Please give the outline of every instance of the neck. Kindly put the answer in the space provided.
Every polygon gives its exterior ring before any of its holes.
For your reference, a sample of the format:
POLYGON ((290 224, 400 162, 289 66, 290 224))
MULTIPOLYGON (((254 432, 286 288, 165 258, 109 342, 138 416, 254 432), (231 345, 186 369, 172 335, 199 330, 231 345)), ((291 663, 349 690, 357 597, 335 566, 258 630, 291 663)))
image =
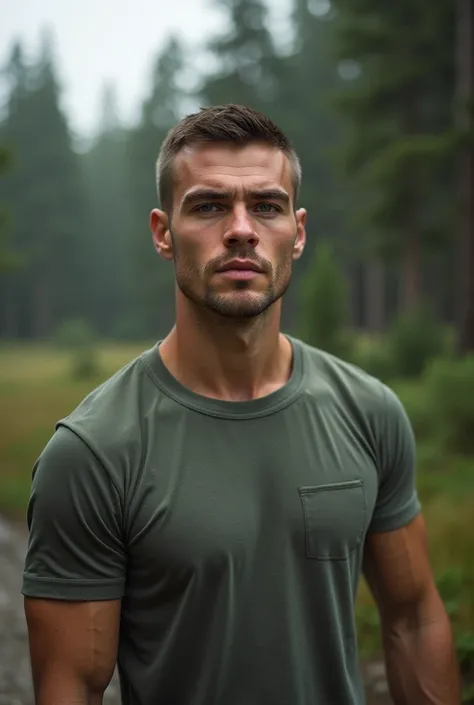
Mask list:
POLYGON ((199 310, 190 302, 177 302, 176 324, 160 346, 160 355, 168 370, 180 383, 201 395, 229 401, 245 401, 268 395, 288 382, 292 361, 292 345, 280 331, 281 302, 277 302, 263 314, 254 319, 242 321, 224 318, 212 312, 199 310))

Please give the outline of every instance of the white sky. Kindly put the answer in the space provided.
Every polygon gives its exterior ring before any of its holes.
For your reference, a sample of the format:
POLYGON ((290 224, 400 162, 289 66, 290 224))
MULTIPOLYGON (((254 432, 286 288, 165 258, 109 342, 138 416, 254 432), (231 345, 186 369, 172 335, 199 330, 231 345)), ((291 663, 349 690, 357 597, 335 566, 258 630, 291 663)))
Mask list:
MULTIPOLYGON (((72 129, 85 137, 96 126, 101 88, 111 80, 116 86, 121 117, 127 121, 133 119, 140 103, 148 90, 150 70, 154 58, 171 32, 176 32, 196 45, 202 44, 223 27, 223 18, 215 9, 211 0, 79 0, 0 0, 0 65, 4 64, 13 41, 17 38, 21 40, 27 53, 34 56, 38 48, 40 31, 49 26, 55 33, 58 71, 63 90, 62 104, 66 111, 72 129)), ((272 0, 272 24, 283 31, 288 0, 272 0)))

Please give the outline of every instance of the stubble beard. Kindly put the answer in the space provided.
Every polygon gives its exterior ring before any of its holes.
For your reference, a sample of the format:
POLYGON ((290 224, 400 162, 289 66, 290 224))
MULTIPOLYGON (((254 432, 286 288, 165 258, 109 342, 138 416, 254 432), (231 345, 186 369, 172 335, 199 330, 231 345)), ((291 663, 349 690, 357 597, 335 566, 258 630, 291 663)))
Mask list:
POLYGON ((209 281, 213 274, 220 265, 234 257, 247 258, 257 262, 253 249, 244 251, 242 247, 234 252, 228 252, 222 262, 211 261, 205 268, 203 275, 196 266, 186 260, 180 248, 176 248, 176 238, 173 237, 175 252, 174 266, 177 286, 185 297, 196 305, 214 313, 223 318, 239 321, 251 320, 263 315, 274 303, 284 296, 290 284, 292 269, 292 259, 291 252, 285 254, 274 271, 269 262, 258 261, 270 283, 265 291, 257 292, 252 291, 250 282, 243 280, 236 280, 233 284, 233 291, 223 294, 214 290, 209 281), (204 292, 199 294, 199 285, 200 281, 204 281, 204 292))

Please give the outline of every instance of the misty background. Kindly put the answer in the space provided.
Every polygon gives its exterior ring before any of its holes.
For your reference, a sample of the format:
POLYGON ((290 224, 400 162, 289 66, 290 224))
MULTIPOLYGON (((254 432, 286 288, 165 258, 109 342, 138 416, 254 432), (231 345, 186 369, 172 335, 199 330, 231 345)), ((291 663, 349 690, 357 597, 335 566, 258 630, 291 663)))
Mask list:
MULTIPOLYGON (((451 618, 464 679, 465 703, 474 703, 474 130, 474 0, 398 0, 389 4, 373 0, 176 0, 172 2, 88 0, 72 5, 60 0, 0 0, 0 510, 9 517, 23 521, 34 461, 53 432, 55 422, 70 411, 94 387, 171 329, 174 319, 174 272, 154 251, 148 225, 149 211, 158 205, 155 184, 155 162, 165 134, 183 116, 207 105, 229 102, 248 104, 269 114, 289 136, 302 161, 303 181, 299 203, 308 209, 308 244, 284 302, 283 329, 360 367, 386 382, 400 397, 412 422, 418 445, 418 487, 426 519, 434 574, 451 618)), ((380 657, 377 610, 363 582, 356 608, 362 660, 380 657)))

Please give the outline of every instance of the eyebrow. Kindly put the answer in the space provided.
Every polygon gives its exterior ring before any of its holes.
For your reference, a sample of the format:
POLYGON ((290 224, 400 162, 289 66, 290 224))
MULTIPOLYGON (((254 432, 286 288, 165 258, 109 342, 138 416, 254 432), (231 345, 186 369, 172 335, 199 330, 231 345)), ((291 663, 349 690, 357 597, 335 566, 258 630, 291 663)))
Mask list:
MULTIPOLYGON (((235 192, 230 190, 209 189, 199 188, 185 194, 181 201, 181 207, 201 201, 231 200, 235 192)), ((283 189, 265 189, 263 190, 245 190, 244 194, 250 200, 256 200, 263 201, 276 200, 286 204, 290 203, 289 195, 283 189)))

